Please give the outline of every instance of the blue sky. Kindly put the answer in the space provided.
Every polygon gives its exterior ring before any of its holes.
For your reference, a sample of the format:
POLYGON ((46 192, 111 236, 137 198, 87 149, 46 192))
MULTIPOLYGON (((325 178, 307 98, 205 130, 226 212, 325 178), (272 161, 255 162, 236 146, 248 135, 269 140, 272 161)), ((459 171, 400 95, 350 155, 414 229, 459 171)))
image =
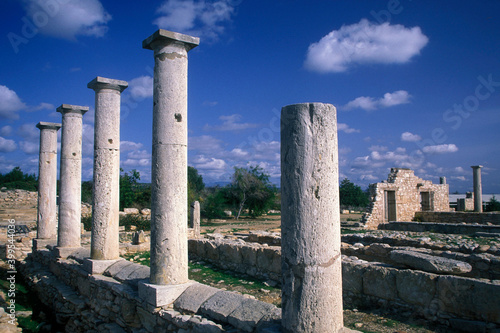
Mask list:
POLYGON ((152 82, 153 52, 141 48, 142 41, 159 28, 200 36, 200 45, 189 53, 189 164, 197 168, 207 184, 228 181, 235 166, 261 165, 279 184, 279 114, 282 106, 304 102, 331 103, 337 107, 340 175, 362 186, 386 179, 391 166, 413 168, 418 176, 438 182, 440 176, 446 176, 452 192, 472 190, 472 165, 483 165, 483 193, 500 193, 500 146, 498 142, 500 122, 500 1, 414 1, 408 0, 368 1, 154 0, 147 1, 73 0, 3 0, 0 4, 0 172, 5 173, 17 166, 30 173, 37 173, 39 131, 34 125, 40 121, 61 122, 60 114, 54 111, 62 103, 89 106, 90 110, 84 117, 83 160, 83 179, 92 178, 94 92, 85 86, 97 76, 129 81, 129 88, 122 93, 121 138, 121 166, 126 171, 138 169, 144 182, 150 182, 152 126, 152 82))

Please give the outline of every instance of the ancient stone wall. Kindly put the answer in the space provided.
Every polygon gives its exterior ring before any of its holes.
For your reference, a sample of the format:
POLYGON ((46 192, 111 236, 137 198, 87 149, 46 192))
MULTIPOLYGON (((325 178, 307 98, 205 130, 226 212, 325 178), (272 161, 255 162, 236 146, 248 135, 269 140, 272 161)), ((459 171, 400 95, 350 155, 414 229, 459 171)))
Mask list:
POLYGON ((37 294, 42 303, 54 310, 58 323, 65 326, 66 332, 86 332, 90 331, 107 332, 195 332, 204 333, 233 331, 244 332, 275 332, 280 325, 281 311, 273 305, 252 299, 246 298, 242 295, 221 290, 198 283, 192 285, 170 305, 156 308, 143 301, 138 295, 138 283, 149 276, 149 267, 121 260, 109 267, 103 275, 99 274, 90 275, 83 269, 82 258, 89 255, 88 251, 67 259, 55 259, 48 250, 41 250, 31 255, 22 263, 20 271, 37 294))
POLYGON ((0 207, 5 208, 17 208, 21 207, 32 208, 37 207, 38 193, 19 189, 11 190, 0 191, 0 207))
POLYGON ((370 206, 367 212, 363 215, 362 222, 369 228, 376 229, 379 224, 391 221, 410 221, 414 218, 415 212, 424 210, 435 211, 449 211, 449 188, 447 184, 434 184, 430 181, 416 177, 413 170, 398 168, 392 168, 387 180, 380 183, 370 184, 369 188, 370 194, 370 206))
MULTIPOLYGON (((500 293, 500 284, 496 281, 480 280, 472 278, 449 275, 440 275, 416 270, 395 268, 379 262, 370 262, 353 257, 343 256, 342 267, 343 300, 345 306, 389 307, 404 311, 410 311, 422 316, 428 320, 455 328, 461 325, 471 326, 470 332, 483 331, 486 327, 500 328, 500 298, 490 296, 500 293)), ((280 247, 262 245, 235 240, 213 239, 193 239, 188 241, 190 254, 207 261, 220 268, 232 270, 261 278, 273 280, 277 283, 281 282, 280 247)))
POLYGON ((418 220, 427 222, 446 223, 460 223, 489 225, 500 225, 500 213, 487 213, 465 212, 417 212, 415 216, 418 220))

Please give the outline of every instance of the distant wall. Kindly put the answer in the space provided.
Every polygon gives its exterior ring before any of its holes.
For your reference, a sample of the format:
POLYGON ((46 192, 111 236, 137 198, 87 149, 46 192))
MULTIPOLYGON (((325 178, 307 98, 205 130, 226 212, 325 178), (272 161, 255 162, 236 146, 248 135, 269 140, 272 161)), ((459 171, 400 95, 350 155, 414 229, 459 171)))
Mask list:
POLYGON ((467 212, 429 212, 416 212, 414 217, 422 221, 428 222, 447 223, 456 223, 479 224, 487 224, 500 225, 500 213, 489 213, 467 212))

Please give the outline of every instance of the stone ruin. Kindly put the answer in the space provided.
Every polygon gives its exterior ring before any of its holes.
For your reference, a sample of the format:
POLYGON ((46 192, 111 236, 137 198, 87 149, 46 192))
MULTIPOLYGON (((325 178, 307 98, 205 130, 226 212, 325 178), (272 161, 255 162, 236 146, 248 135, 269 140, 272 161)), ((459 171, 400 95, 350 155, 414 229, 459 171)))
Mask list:
POLYGON ((411 221, 415 218, 415 213, 421 211, 432 211, 445 212, 449 211, 449 187, 443 179, 442 184, 433 184, 432 181, 422 179, 415 176, 413 170, 401 168, 392 168, 388 176, 387 180, 380 183, 370 184, 369 188, 370 196, 370 207, 364 215, 362 221, 368 229, 376 229, 379 224, 395 221, 411 221))
MULTIPOLYGON (((37 239, 33 240, 33 252, 20 265, 20 270, 44 305, 54 310, 57 321, 69 332, 284 332, 348 332, 343 323, 343 305, 391 308, 404 313, 421 316, 428 321, 471 332, 494 332, 500 329, 500 277, 500 246, 473 246, 466 242, 458 246, 444 246, 424 237, 413 239, 411 234, 380 231, 378 235, 341 235, 339 210, 336 111, 332 105, 317 103, 296 104, 283 107, 281 119, 282 215, 282 235, 240 235, 231 239, 187 237, 191 230, 199 236, 199 204, 193 204, 189 230, 187 218, 187 52, 199 44, 197 38, 163 30, 159 30, 143 42, 143 47, 154 51, 155 65, 153 121, 153 153, 151 231, 150 240, 151 268, 119 258, 118 218, 119 132, 120 93, 127 87, 127 82, 98 77, 87 85, 96 92, 95 144, 93 217, 90 249, 82 246, 80 235, 79 196, 81 144, 81 119, 87 108, 62 104, 63 125, 61 168, 66 165, 67 173, 60 187, 66 187, 66 204, 59 206, 58 232, 54 229, 56 205, 52 182, 56 163, 47 163, 44 158, 54 159, 55 149, 40 150, 40 167, 51 166, 46 171, 46 183, 38 195, 49 204, 39 206, 37 239), (282 287, 282 308, 189 280, 187 276, 188 253, 193 256, 223 268, 270 280, 282 287)), ((388 221, 406 219, 417 211, 448 211, 448 185, 436 185, 414 176, 411 170, 393 168, 387 182, 374 185, 374 218, 388 221), (383 199, 390 197, 392 211, 385 213, 383 199)), ((52 147, 60 124, 41 124, 41 145, 52 147)), ((144 247, 147 235, 136 233, 133 246, 144 247)))

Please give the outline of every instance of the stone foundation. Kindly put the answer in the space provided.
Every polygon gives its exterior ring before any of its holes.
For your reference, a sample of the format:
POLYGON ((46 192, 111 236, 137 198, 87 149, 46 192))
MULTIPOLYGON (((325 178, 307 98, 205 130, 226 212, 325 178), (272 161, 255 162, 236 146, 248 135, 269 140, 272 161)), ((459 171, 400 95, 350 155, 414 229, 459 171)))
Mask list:
POLYGON ((490 224, 500 226, 500 213, 488 213, 466 212, 415 212, 415 218, 421 221, 429 222, 446 223, 456 223, 479 224, 484 224, 482 225, 490 224))

